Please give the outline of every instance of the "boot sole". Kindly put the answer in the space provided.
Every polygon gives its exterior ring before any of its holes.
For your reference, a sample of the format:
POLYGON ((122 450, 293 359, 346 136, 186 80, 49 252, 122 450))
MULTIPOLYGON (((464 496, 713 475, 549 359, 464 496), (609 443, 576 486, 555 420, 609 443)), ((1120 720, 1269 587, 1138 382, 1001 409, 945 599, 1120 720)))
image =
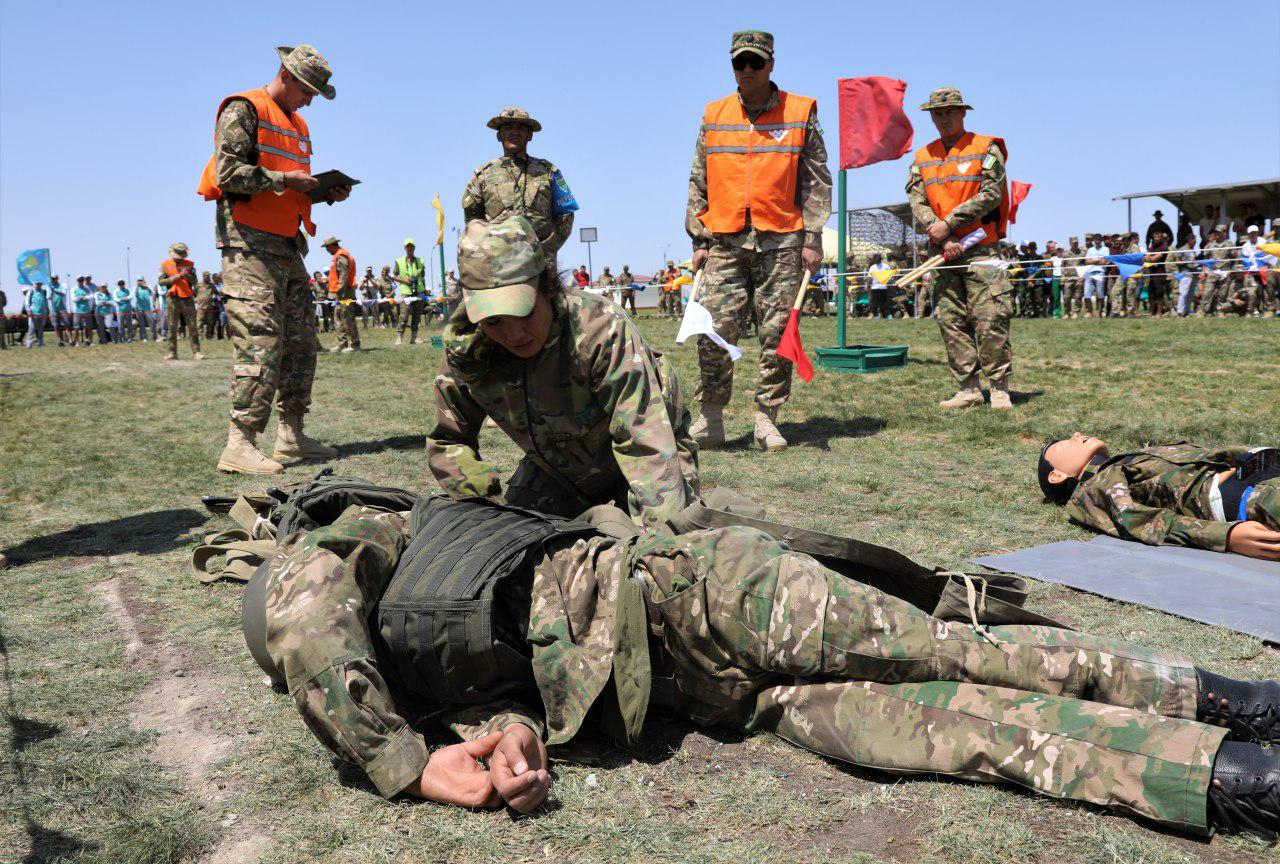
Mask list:
POLYGON ((264 470, 255 470, 225 462, 220 460, 217 465, 218 470, 224 471, 230 473, 240 473, 256 475, 266 475, 283 473, 283 467, 279 471, 270 469, 264 470))
POLYGON ((972 408, 983 404, 985 403, 981 400, 974 402, 969 402, 959 405, 948 405, 940 402, 938 407, 951 410, 960 410, 972 408))
POLYGON ((766 452, 779 452, 787 450, 788 446, 787 444, 771 446, 766 446, 760 439, 756 439, 757 446, 762 450, 766 452))

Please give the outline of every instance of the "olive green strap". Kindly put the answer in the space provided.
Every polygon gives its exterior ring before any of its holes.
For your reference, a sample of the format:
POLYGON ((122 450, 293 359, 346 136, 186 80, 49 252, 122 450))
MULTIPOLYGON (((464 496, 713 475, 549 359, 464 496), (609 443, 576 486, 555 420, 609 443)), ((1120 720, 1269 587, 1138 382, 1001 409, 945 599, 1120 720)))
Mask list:
POLYGON ((241 528, 233 528, 206 537, 203 544, 196 547, 191 556, 192 571, 199 581, 209 583, 222 579, 247 582, 258 565, 276 552, 275 540, 251 539, 247 531, 241 528), (220 555, 222 559, 220 566, 210 566, 220 555))

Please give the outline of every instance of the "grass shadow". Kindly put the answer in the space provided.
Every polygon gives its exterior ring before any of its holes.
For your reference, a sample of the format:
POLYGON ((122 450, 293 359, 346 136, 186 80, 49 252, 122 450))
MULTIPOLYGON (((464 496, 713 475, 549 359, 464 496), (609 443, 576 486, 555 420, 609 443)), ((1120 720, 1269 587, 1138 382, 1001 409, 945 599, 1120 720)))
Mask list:
POLYGON ((397 435, 378 440, 340 444, 336 445, 339 457, 376 454, 390 450, 395 451, 405 451, 419 449, 425 449, 425 435, 421 434, 414 435, 397 435))
POLYGON ((1010 391, 1010 396, 1011 400, 1014 405, 1022 405, 1030 403, 1033 400, 1043 395, 1045 391, 1041 390, 1026 391, 1010 391))
MULTIPOLYGON (((806 421, 781 422, 777 427, 790 446, 806 446, 829 452, 832 439, 871 437, 885 429, 888 424, 883 418, 864 416, 848 418, 836 418, 828 416, 816 416, 806 421)), ((720 449, 727 450, 746 450, 755 448, 753 432, 727 439, 720 449)))
POLYGON ((34 537, 3 551, 12 564, 17 565, 61 557, 81 557, 135 553, 142 555, 161 554, 190 544, 188 532, 210 519, 209 513, 188 508, 171 508, 86 524, 51 534, 34 537))

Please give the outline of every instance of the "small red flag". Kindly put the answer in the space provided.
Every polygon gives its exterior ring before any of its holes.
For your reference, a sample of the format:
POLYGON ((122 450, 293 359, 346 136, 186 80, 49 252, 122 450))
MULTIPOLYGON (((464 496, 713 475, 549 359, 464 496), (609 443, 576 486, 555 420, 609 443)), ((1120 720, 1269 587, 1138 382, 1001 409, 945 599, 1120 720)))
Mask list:
POLYGON ((1019 206, 1027 197, 1031 189, 1033 184, 1016 181, 1011 181, 1009 185, 1010 195, 1009 220, 1010 224, 1016 222, 1017 213, 1019 206))
POLYGON ((837 85, 840 138, 840 169, 852 169, 899 158, 911 149, 913 141, 913 128, 903 109, 906 82, 880 75, 860 78, 840 79, 837 85))
POLYGON ((800 312, 796 309, 791 309, 788 321, 777 350, 777 354, 790 360, 796 365, 796 371, 805 382, 811 381, 814 376, 814 369, 805 352, 801 340, 799 329, 800 312))

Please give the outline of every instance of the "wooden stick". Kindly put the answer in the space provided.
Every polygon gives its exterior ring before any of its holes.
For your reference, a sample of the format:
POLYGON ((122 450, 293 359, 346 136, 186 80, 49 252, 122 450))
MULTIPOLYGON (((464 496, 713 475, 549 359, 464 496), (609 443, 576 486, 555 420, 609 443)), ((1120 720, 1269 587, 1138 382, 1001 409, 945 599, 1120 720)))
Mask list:
POLYGON ((702 276, 705 270, 705 265, 695 273, 693 284, 688 302, 691 303, 695 301, 701 282, 702 276))
POLYGON ((945 263, 946 259, 941 253, 932 257, 922 264, 905 274, 897 274, 890 280, 893 284, 904 287, 908 285, 928 272, 945 263))
POLYGON ((800 309, 804 299, 809 278, 809 270, 803 268, 800 283, 795 300, 793 304, 793 311, 797 311, 800 309))

